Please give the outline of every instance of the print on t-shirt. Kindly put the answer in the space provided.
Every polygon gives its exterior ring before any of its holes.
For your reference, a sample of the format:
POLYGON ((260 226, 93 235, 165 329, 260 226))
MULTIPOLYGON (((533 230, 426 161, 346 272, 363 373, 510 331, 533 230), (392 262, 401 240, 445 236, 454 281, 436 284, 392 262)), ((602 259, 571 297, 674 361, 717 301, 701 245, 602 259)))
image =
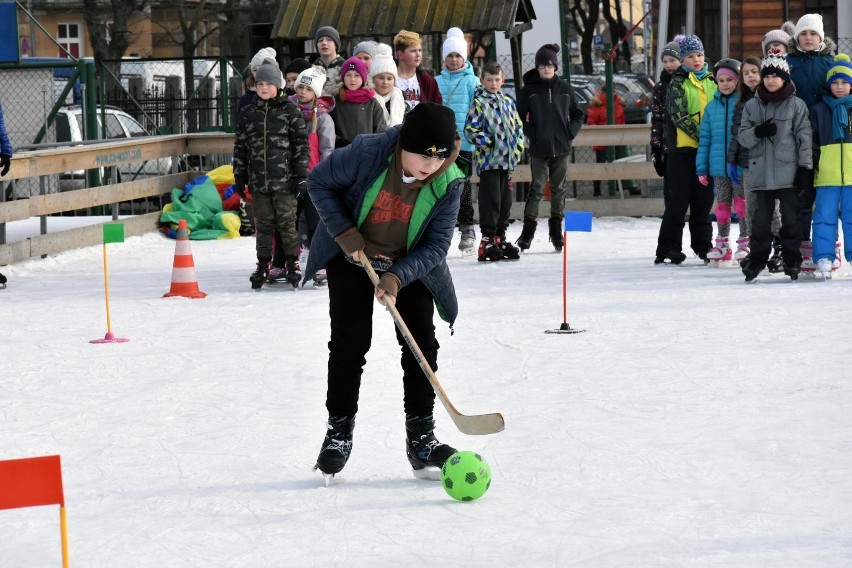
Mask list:
POLYGON ((406 107, 405 112, 407 113, 417 105, 420 101, 421 94, 419 82, 417 76, 415 75, 409 79, 399 78, 398 82, 398 86, 402 92, 406 107))
POLYGON ((379 192, 370 212, 370 223, 375 224, 388 223, 394 221, 399 221, 403 223, 409 223, 413 209, 413 205, 404 203, 399 195, 392 195, 383 189, 379 192))

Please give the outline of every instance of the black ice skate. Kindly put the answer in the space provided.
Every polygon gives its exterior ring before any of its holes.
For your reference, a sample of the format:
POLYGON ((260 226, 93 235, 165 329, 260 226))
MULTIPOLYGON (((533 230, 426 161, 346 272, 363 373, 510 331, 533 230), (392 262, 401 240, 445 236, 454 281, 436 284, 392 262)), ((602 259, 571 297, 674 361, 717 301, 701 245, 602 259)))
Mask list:
POLYGON ((548 224, 550 241, 553 245, 556 252, 561 252, 564 246, 563 231, 563 219, 561 218, 550 218, 548 224))
POLYGON ((767 268, 770 273, 778 273, 785 272, 785 263, 782 254, 782 246, 779 238, 775 237, 772 244, 773 254, 767 262, 767 268))
POLYGON ((270 259, 258 259, 257 267, 250 277, 251 288, 255 290, 259 289, 267 282, 269 274, 269 267, 270 259))
POLYGON ((764 267, 762 266, 748 255, 741 263, 741 270, 745 277, 745 282, 750 283, 755 280, 764 267))
POLYGON ((520 257, 520 249, 506 239, 505 230, 499 232, 496 236, 499 240, 499 247, 502 253, 502 260, 518 260, 520 257))
POLYGON ((657 252, 654 262, 654 264, 666 264, 679 265, 686 260, 686 255, 680 251, 668 251, 666 252, 657 252))
POLYGON ((530 248, 537 226, 537 220, 526 218, 523 223, 522 232, 516 243, 522 252, 530 248))
POLYGON ((318 469, 325 475, 325 484, 328 485, 334 475, 340 472, 346 464, 351 453, 355 416, 330 416, 326 424, 327 431, 314 470, 318 469))
POLYGON ((432 415, 423 416, 406 414, 407 456, 417 478, 421 479, 440 480, 440 469, 448 458, 458 450, 438 441, 434 434, 434 420, 432 415))
POLYGON ((286 274, 286 280, 295 288, 297 288, 301 280, 302 276, 298 257, 294 256, 289 256, 285 258, 286 274))

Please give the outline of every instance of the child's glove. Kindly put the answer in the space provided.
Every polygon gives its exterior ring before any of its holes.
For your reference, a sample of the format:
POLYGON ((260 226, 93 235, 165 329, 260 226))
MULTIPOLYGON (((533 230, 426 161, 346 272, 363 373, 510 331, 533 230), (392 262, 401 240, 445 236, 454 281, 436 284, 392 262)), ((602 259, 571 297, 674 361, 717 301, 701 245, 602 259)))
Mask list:
POLYGON ((359 251, 363 250, 365 246, 365 242, 363 236, 354 226, 335 237, 335 240, 350 260, 360 265, 359 251))
POLYGON ((5 176, 8 172, 10 168, 11 160, 11 155, 7 154, 0 154, 0 167, 2 167, 2 171, 0 171, 0 176, 5 176))
POLYGON ((291 184, 292 182, 291 190, 294 196, 298 199, 302 197, 307 194, 307 182, 306 178, 293 178, 291 184))
POLYGON ((664 177, 666 168, 665 167, 664 156, 662 151, 654 151, 652 154, 652 162, 654 166, 656 172, 660 177, 664 177))
POLYGON ((709 177, 706 175, 700 175, 699 174, 698 179, 701 184, 702 185, 706 187, 709 185, 710 181, 709 177))
POLYGON ((794 185, 798 190, 798 194, 800 201, 809 202, 816 191, 813 183, 812 170, 802 166, 798 166, 796 172, 794 179, 794 185))
POLYGON ((735 163, 730 163, 727 165, 728 177, 736 184, 741 184, 739 174, 740 174, 739 170, 739 166, 735 163))
POLYGON ((773 136, 777 133, 777 125, 775 125, 772 118, 754 127, 754 131, 755 135, 759 138, 765 138, 773 136))
POLYGON ((380 277, 379 282, 376 287, 377 291, 382 291, 382 293, 377 295, 378 301, 383 305, 385 305, 389 302, 394 305, 401 285, 399 278, 395 275, 389 272, 386 272, 380 277))

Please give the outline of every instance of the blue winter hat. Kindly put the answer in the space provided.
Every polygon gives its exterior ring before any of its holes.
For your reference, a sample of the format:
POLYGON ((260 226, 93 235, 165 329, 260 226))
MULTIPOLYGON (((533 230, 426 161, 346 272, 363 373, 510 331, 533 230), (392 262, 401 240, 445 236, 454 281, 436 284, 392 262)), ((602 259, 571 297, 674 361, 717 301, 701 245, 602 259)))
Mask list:
POLYGON ((827 73, 826 80, 826 86, 829 87, 831 83, 838 79, 843 79, 852 84, 852 63, 850 63, 850 57, 844 53, 840 53, 834 57, 833 65, 827 73))
POLYGON ((695 35, 686 35, 679 43, 680 48, 679 51, 679 57, 681 61, 687 56, 694 53, 699 53, 704 56, 704 47, 702 41, 695 35))

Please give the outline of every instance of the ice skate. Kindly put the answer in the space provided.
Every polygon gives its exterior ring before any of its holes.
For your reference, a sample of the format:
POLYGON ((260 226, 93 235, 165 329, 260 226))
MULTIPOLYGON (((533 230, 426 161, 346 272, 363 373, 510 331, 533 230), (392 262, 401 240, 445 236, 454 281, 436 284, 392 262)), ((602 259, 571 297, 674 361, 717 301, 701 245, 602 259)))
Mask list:
POLYGON ((553 245, 556 252, 561 252, 564 246, 563 223, 563 219, 561 218, 550 218, 548 224, 550 241, 553 245))
POLYGON ((754 281, 763 269, 755 260, 748 256, 741 262, 741 270, 745 277, 745 282, 750 283, 754 281))
POLYGON ((285 280, 286 276, 286 269, 283 267, 277 267, 273 266, 269 270, 267 279, 269 283, 277 283, 285 280))
POLYGON ((773 251, 772 255, 767 262, 767 268, 770 273, 780 273, 785 271, 785 263, 782 254, 782 246, 779 238, 774 237, 772 247, 773 251))
POLYGON ((478 251, 478 261, 483 262, 490 262, 502 260, 503 253, 499 246, 499 237, 487 233, 483 233, 481 239, 478 251))
POLYGON ((655 258, 654 265, 661 264, 679 265, 686 260, 686 255, 680 251, 668 251, 662 253, 658 252, 655 258))
POLYGON ((251 288, 254 290, 260 289, 268 280, 270 259, 258 259, 256 270, 250 275, 251 288))
POLYGON ((803 241, 800 246, 801 256, 802 254, 801 272, 806 276, 812 278, 815 276, 817 268, 812 256, 813 250, 811 241, 803 241))
POLYGON ((522 231, 520 236, 516 242, 521 252, 530 248, 535 233, 537 228, 537 219, 524 219, 522 231))
POLYGON ((506 239, 505 231, 497 233, 496 238, 499 239, 498 245, 502 253, 502 260, 518 260, 520 257, 520 249, 506 239))
POLYGON ((326 424, 327 431, 316 464, 313 469, 321 471, 324 475, 326 486, 330 483, 332 478, 344 468, 351 454, 355 416, 330 416, 326 424))
POLYGON ((733 257, 733 254, 729 246, 728 238, 717 237, 715 241, 715 246, 708 251, 706 256, 712 267, 729 266, 733 257))
POLYGON ((834 270, 833 266, 834 262, 828 258, 820 258, 816 264, 818 273, 822 276, 823 280, 831 279, 833 270, 834 270))
POLYGON ((286 273, 285 278, 287 282, 291 284, 295 288, 297 288, 301 280, 301 271, 298 257, 294 256, 287 256, 285 260, 286 273))
POLYGON ((406 414, 406 431, 407 435, 406 450, 408 459, 413 469, 414 474, 418 479, 440 480, 440 469, 447 458, 456 453, 457 449, 438 441, 434 434, 434 420, 431 414, 423 416, 406 414))
POLYGON ((463 256, 469 256, 473 254, 475 249, 475 232, 473 228, 469 226, 461 227, 461 238, 458 247, 463 256))
POLYGON ((749 237, 739 237, 736 242, 737 246, 737 250, 734 254, 734 260, 740 264, 743 260, 750 253, 749 242, 750 242, 749 237))

